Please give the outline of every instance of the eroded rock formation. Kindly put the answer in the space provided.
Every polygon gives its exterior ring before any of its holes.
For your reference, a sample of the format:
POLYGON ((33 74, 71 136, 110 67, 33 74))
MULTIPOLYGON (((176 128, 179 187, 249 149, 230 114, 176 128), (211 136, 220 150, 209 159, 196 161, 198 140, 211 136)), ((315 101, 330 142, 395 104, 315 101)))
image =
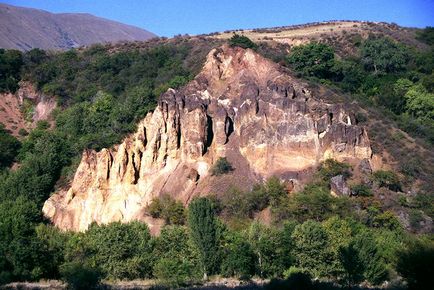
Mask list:
POLYGON ((153 198, 166 192, 187 204, 193 196, 225 190, 233 182, 239 186, 252 184, 270 176, 275 175, 296 185, 323 160, 330 157, 354 161, 369 160, 371 153, 368 137, 363 127, 357 125, 354 116, 341 104, 328 104, 322 101, 319 96, 312 96, 303 83, 293 77, 282 68, 252 51, 225 46, 211 51, 201 73, 186 86, 178 90, 170 89, 160 97, 157 108, 139 123, 136 133, 126 138, 122 144, 99 152, 85 151, 70 188, 55 194, 45 203, 43 211, 60 229, 85 230, 91 222, 106 223, 113 221, 147 220, 146 207, 153 198), (231 175, 220 178, 210 176, 209 169, 217 158, 224 155, 235 168, 231 175))

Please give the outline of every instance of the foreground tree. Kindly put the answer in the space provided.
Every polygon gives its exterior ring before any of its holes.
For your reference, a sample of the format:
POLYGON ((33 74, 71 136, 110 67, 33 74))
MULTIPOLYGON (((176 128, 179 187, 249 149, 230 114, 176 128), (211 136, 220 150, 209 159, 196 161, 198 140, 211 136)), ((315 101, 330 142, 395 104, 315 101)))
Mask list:
POLYGON ((219 230, 217 218, 216 218, 212 201, 206 198, 197 198, 192 201, 189 206, 188 222, 191 230, 192 240, 198 249, 200 260, 203 270, 203 277, 205 281, 209 274, 215 271, 218 260, 219 230))
POLYGON ((434 274, 433 261, 434 263, 434 242, 430 241, 416 241, 409 245, 407 249, 400 251, 398 255, 397 270, 400 275, 407 281, 409 289, 430 289, 432 286, 432 281, 434 274))
POLYGON ((294 253, 296 260, 297 266, 307 271, 317 278, 323 277, 327 277, 330 271, 330 262, 332 258, 332 254, 329 249, 330 244, 328 235, 321 223, 309 220, 295 227, 295 229, 292 235, 295 244, 294 253))

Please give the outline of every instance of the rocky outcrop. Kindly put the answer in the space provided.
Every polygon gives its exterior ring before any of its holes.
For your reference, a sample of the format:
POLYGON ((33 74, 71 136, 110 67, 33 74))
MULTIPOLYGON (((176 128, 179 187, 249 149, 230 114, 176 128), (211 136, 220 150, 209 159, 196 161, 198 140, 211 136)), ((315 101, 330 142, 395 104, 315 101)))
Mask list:
POLYGON ((341 160, 359 160, 371 158, 371 151, 367 134, 363 127, 357 125, 353 115, 343 104, 329 104, 322 101, 319 96, 312 96, 303 83, 293 77, 282 68, 252 51, 225 46, 211 51, 201 73, 186 86, 178 90, 170 89, 160 97, 157 108, 138 124, 136 133, 126 138, 122 144, 99 152, 89 150, 85 151, 70 188, 54 194, 44 205, 43 213, 62 229, 85 230, 91 222, 106 223, 113 221, 147 220, 146 207, 153 198, 165 193, 169 194, 187 204, 194 196, 225 190, 230 184, 249 186, 270 176, 275 175, 297 186, 323 159, 332 157, 341 160), (209 170, 216 159, 224 155, 234 167, 234 172, 220 178, 210 176, 209 170))
POLYGON ((37 122, 43 120, 49 120, 53 125, 55 121, 50 120, 51 114, 56 107, 57 103, 55 98, 47 96, 36 90, 35 86, 30 83, 22 80, 19 84, 19 88, 15 94, 9 93, 0 93, 0 122, 15 136, 19 136, 19 130, 22 129, 29 130, 35 127, 37 122))
POLYGON ((344 176, 342 175, 339 175, 332 177, 330 180, 331 194, 335 196, 350 196, 351 192, 351 191, 347 184, 344 176))

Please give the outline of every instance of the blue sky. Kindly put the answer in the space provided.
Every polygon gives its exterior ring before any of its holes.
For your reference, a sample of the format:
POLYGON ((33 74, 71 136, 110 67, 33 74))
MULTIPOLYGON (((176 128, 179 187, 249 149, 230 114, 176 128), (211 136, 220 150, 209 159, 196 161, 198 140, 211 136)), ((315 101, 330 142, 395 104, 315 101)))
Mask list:
POLYGON ((434 26, 434 0, 340 0, 317 0, 250 0, 143 0, 0 0, 0 2, 20 6, 37 8, 57 13, 64 12, 83 12, 137 26, 153 32, 161 36, 172 36, 176 34, 196 34, 242 28, 256 28, 280 26, 327 20, 361 20, 393 22, 405 26, 417 27, 434 26))

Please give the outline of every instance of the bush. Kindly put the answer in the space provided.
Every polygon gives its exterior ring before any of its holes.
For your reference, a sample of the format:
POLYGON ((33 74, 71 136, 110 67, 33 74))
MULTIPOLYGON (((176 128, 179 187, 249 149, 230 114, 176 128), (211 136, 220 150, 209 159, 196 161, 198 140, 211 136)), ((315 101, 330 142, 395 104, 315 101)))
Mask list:
POLYGON ((165 220, 166 224, 183 225, 185 222, 185 209, 183 205, 180 201, 177 201, 170 196, 166 194, 158 198, 153 199, 151 203, 148 207, 148 211, 150 215, 154 218, 161 218, 165 220))
POLYGON ((84 250, 85 254, 85 261, 88 261, 90 265, 97 265, 106 279, 130 279, 147 278, 151 276, 152 266, 151 262, 153 258, 152 253, 153 245, 149 230, 146 224, 135 221, 127 224, 116 222, 99 226, 93 223, 83 237, 84 245, 77 246, 72 256, 80 256, 78 253, 84 250))
POLYGON ((73 262, 71 263, 66 263, 62 265, 60 270, 62 278, 62 280, 68 283, 68 288, 76 290, 80 290, 95 289, 97 288, 101 280, 101 276, 99 271, 87 265, 77 262, 73 262))
POLYGON ((197 270, 195 265, 191 263, 191 261, 174 257, 169 258, 162 258, 156 262, 153 271, 154 276, 164 285, 173 288, 177 288, 182 286, 186 286, 192 281, 192 277, 196 274, 193 272, 197 270))
POLYGON ((373 195, 371 190, 370 187, 365 184, 358 184, 351 187, 351 191, 353 195, 364 197, 372 196, 373 195))
POLYGON ((399 178, 395 173, 391 171, 380 170, 375 172, 372 175, 372 180, 376 183, 377 183, 379 187, 385 187, 389 189, 394 191, 398 191, 401 190, 401 186, 399 178))
POLYGON ((233 167, 232 166, 226 158, 227 157, 220 157, 215 163, 211 169, 211 173, 213 176, 217 176, 225 174, 231 172, 229 171, 233 171, 233 167))
POLYGON ((257 45, 251 40, 247 37, 242 35, 235 34, 229 39, 229 43, 231 47, 233 47, 237 46, 245 49, 249 48, 252 49, 256 49, 257 47, 257 45))
POLYGON ((338 175, 343 175, 345 179, 351 176, 351 166, 345 163, 339 162, 333 159, 326 159, 322 164, 319 170, 319 174, 320 176, 323 180, 328 182, 331 178, 338 175))

